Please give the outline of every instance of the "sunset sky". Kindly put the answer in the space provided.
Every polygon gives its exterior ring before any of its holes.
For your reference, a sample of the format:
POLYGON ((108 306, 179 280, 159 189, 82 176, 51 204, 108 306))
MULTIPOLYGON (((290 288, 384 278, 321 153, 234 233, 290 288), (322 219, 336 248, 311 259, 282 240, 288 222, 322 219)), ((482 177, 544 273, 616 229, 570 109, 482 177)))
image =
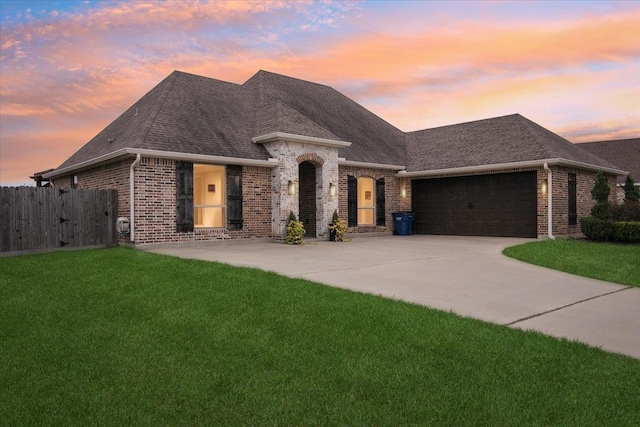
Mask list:
POLYGON ((29 176, 34 172, 56 167, 175 69, 240 84, 261 69, 332 86, 402 130, 408 131, 518 113, 574 142, 640 137, 640 1, 536 1, 492 2, 470 1, 355 2, 133 1, 129 2, 73 1, 0 1, 0 185, 34 185, 29 176))

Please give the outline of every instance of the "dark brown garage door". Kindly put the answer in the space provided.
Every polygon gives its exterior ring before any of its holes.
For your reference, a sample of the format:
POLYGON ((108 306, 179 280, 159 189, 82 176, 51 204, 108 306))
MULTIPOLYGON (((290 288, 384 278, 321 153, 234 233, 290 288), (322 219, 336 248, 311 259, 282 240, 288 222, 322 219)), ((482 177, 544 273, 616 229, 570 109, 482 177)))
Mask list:
POLYGON ((536 171, 446 178, 414 180, 412 184, 413 209, 416 215, 414 226, 417 234, 463 235, 480 236, 525 237, 537 237, 536 171))

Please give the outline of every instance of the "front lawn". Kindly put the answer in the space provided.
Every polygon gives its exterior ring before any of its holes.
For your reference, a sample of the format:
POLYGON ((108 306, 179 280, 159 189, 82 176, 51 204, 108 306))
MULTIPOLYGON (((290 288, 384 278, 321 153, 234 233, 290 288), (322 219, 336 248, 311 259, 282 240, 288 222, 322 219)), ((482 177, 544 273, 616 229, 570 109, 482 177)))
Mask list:
POLYGON ((343 290, 254 270, 198 261, 173 258, 122 248, 0 258, 0 418, 5 425, 526 425, 599 425, 636 426, 640 424, 640 361, 576 343, 460 317, 406 303, 343 290))
POLYGON ((556 239, 528 243, 504 249, 503 253, 508 256, 522 261, 578 275, 636 287, 640 287, 640 245, 628 245, 608 243, 600 243, 583 240, 556 239))

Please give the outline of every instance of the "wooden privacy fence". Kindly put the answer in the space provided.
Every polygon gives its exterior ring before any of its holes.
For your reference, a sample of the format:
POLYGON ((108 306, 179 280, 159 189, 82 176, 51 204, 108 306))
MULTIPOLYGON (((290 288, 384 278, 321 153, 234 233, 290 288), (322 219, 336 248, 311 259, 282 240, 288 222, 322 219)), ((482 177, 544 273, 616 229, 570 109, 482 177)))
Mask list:
POLYGON ((108 246, 117 244, 116 226, 117 208, 117 190, 111 190, 39 188, 33 187, 0 187, 0 252, 31 251, 49 250, 64 247, 108 246))

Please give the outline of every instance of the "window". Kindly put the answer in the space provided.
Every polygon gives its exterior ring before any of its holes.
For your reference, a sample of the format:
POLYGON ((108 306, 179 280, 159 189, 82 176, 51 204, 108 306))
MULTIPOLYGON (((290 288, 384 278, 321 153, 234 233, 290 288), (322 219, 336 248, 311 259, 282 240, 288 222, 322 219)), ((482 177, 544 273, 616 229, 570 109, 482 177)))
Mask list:
POLYGON ((374 179, 366 177, 360 177, 357 182, 357 198, 358 220, 358 225, 373 225, 375 217, 374 202, 375 202, 374 193, 374 179))
POLYGON ((182 161, 176 161, 176 202, 177 206, 176 223, 178 232, 190 232, 197 228, 222 228, 226 226, 231 230, 241 230, 243 225, 242 210, 242 166, 222 166, 198 164, 182 161))
POLYGON ((362 177, 358 178, 351 176, 347 176, 347 188, 348 226, 352 227, 360 225, 372 225, 385 226, 385 187, 384 178, 376 180, 369 177, 362 177))
POLYGON ((194 164, 193 168, 194 210, 194 227, 199 228, 220 228, 225 226, 225 214, 226 208, 225 201, 226 197, 225 184, 225 170, 224 166, 205 165, 194 164))
POLYGON ((568 173, 568 225, 577 225, 577 211, 576 188, 576 174, 572 173, 568 173))

